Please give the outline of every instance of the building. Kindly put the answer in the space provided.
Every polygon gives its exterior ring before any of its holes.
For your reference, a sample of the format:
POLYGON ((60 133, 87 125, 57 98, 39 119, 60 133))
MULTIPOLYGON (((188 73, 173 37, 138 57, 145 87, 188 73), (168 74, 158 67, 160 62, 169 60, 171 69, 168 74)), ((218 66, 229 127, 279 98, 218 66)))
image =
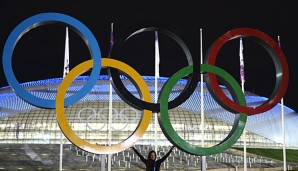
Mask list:
MULTIPOLYGON (((112 109, 113 113, 111 121, 111 128, 108 130, 109 114, 109 86, 110 81, 108 76, 99 76, 97 83, 89 93, 78 102, 65 108, 66 117, 71 127, 79 137, 91 143, 102 145, 113 144, 119 143, 129 137, 135 131, 143 112, 133 108, 124 102, 113 89, 112 94, 112 109), (113 134, 109 140, 109 133, 113 134)), ((55 109, 46 109, 38 108, 26 102, 18 97, 10 87, 4 87, 0 89, 0 141, 2 145, 15 144, 30 144, 51 145, 60 144, 61 138, 61 132, 57 122, 55 109)), ((272 109, 264 113, 251 116, 248 116, 246 128, 246 143, 247 147, 274 148, 282 148, 282 106, 279 104, 272 109)), ((190 98, 176 108, 169 110, 170 119, 174 129, 184 140, 194 145, 202 146, 201 125, 200 83, 190 98)), ((235 115, 227 111, 217 104, 211 96, 204 83, 204 146, 209 147, 220 143, 230 132, 235 119, 235 115)), ((22 84, 26 90, 38 97, 48 99, 55 99, 58 87, 62 80, 60 77, 51 79, 28 82, 22 84)), ((285 106, 284 105, 285 131, 286 148, 298 148, 298 138, 296 135, 298 116, 296 112, 285 106)), ((165 148, 171 145, 158 126, 157 130, 157 134, 155 134, 155 120, 153 115, 148 128, 143 137, 137 141, 136 145, 145 148, 155 145, 155 135, 160 148, 165 148)), ((88 79, 88 76, 79 76, 71 85, 67 91, 67 97, 80 89, 88 79)), ((245 94, 248 106, 257 106, 268 99, 258 96, 249 92, 245 92, 245 94)), ((183 89, 187 81, 182 79, 174 87, 169 99, 175 98, 183 89)), ((127 89, 135 96, 139 96, 137 88, 126 77, 122 77, 123 82, 127 89)), ((142 76, 148 86, 151 93, 152 101, 154 101, 154 77, 148 76, 142 76)), ((158 91, 160 91, 167 78, 162 77, 158 79, 158 91)), ((243 147, 243 136, 234 145, 234 147, 243 147)), ((63 144, 72 146, 70 142, 64 137, 63 144)), ((77 153, 83 151, 77 148, 77 153)), ((221 88, 228 93, 225 87, 221 88)), ((87 155, 88 151, 83 154, 87 155)))

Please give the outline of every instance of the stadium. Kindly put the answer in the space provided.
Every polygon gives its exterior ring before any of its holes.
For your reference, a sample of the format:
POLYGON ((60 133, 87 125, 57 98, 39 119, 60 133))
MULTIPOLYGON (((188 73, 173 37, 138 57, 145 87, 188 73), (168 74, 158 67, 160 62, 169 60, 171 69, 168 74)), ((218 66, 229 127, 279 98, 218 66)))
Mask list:
MULTIPOLYGON (((55 109, 45 109, 36 107, 26 102, 16 95, 10 86, 0 88, 0 124, 1 152, 0 169, 9 170, 58 170, 59 160, 59 148, 62 134, 58 124, 55 109)), ((77 103, 67 106, 65 110, 68 123, 77 136, 88 142, 102 146, 120 143, 133 134, 143 115, 142 111, 134 108, 123 101, 114 90, 110 91, 110 81, 107 75, 98 76, 98 81, 91 91, 77 103), (112 116, 109 121, 109 109, 112 105, 112 116)), ((235 120, 235 115, 222 108, 209 93, 205 83, 203 83, 204 115, 204 138, 201 134, 202 127, 201 102, 201 83, 199 82, 195 91, 186 101, 177 107, 169 110, 169 116, 172 126, 180 137, 189 143, 198 146, 210 147, 220 144, 228 135, 231 131, 235 120)), ((296 112, 285 106, 279 104, 270 110, 260 114, 248 116, 245 129, 246 136, 241 136, 233 146, 243 148, 244 142, 248 148, 256 148, 283 149, 282 112, 284 112, 285 142, 286 149, 298 149, 297 128, 298 116, 296 112)), ((101 167, 108 167, 107 160, 107 155, 92 154, 73 145, 67 138, 63 137, 63 170, 97 170, 101 167)), ((153 114, 148 129, 135 145, 145 157, 150 149, 154 149, 156 143, 159 150, 158 157, 163 155, 172 145, 163 133, 153 114)), ((226 168, 243 168, 243 154, 236 151, 231 148, 222 153, 207 156, 207 170, 226 168)), ((172 170, 197 170, 201 164, 200 156, 190 155, 176 148, 171 155, 163 165, 161 169, 168 170, 170 165, 172 170)), ((35 96, 41 98, 55 100, 56 94, 62 78, 49 79, 22 83, 22 87, 35 96)), ((145 169, 143 165, 129 148, 122 152, 112 154, 112 170, 140 170, 145 169)), ((268 158, 247 154, 247 168, 275 168, 282 167, 282 162, 268 158)), ((79 76, 72 82, 66 93, 67 97, 80 90, 85 84, 89 76, 79 76)), ((246 102, 248 106, 256 107, 263 103, 268 99, 245 91, 246 102)), ((187 83, 186 79, 180 79, 172 90, 169 100, 175 99, 183 90, 187 83)), ((122 75, 121 80, 129 92, 140 99, 139 91, 130 80, 122 75)), ((151 94, 152 101, 155 101, 155 94, 154 76, 142 76, 147 84, 151 94)), ((160 92, 168 78, 161 76, 158 80, 158 92, 160 92)), ((222 86, 222 90, 229 96, 229 92, 226 87, 222 86)))

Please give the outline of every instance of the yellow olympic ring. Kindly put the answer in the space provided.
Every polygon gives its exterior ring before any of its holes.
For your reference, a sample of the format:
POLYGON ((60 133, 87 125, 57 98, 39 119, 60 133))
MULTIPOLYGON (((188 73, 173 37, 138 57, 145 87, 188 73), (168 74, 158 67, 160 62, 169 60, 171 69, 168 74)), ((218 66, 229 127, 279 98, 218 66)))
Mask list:
MULTIPOLYGON (((82 73, 86 72, 88 70, 93 67, 93 58, 80 64, 71 70, 64 79, 60 85, 57 93, 56 100, 56 114, 59 126, 62 131, 67 138, 75 145, 80 148, 92 153, 101 154, 111 154, 123 151, 130 147, 140 139, 146 131, 149 125, 152 115, 152 111, 144 110, 144 113, 142 119, 139 124, 134 133, 125 140, 118 144, 113 145, 109 146, 101 146, 94 144, 92 144, 82 139, 76 135, 69 125, 67 119, 65 115, 64 106, 64 101, 66 92, 68 88, 75 78, 82 73)), ((102 67, 111 67, 122 70, 132 78, 134 78, 135 83, 139 86, 144 101, 148 102, 152 102, 149 89, 145 82, 139 73, 132 68, 126 64, 120 61, 114 59, 106 58, 102 58, 102 67)))

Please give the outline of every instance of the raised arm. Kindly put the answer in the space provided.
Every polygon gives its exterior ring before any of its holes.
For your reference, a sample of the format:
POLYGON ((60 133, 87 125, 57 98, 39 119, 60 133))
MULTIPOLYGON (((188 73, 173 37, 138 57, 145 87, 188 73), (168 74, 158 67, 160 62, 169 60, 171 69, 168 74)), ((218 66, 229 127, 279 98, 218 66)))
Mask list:
POLYGON ((159 158, 159 162, 162 162, 169 156, 172 151, 174 147, 175 146, 172 146, 167 154, 165 155, 160 159, 159 158))
POLYGON ((139 156, 142 162, 146 164, 147 162, 147 161, 137 150, 133 147, 131 147, 135 153, 139 156))

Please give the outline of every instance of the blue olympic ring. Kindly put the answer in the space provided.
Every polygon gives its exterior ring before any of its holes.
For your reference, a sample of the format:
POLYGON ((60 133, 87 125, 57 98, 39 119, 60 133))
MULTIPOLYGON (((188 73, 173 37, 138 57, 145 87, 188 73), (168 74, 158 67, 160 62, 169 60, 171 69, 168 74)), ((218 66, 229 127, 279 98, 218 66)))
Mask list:
POLYGON ((67 106, 75 103, 84 97, 92 89, 96 82, 101 69, 101 54, 100 49, 95 37, 89 29, 82 23, 78 20, 70 16, 58 13, 43 13, 31 17, 27 19, 22 22, 12 31, 7 40, 4 47, 3 54, 3 65, 4 73, 9 84, 20 97, 27 102, 33 105, 45 108, 55 108, 55 100, 52 100, 40 98, 33 95, 24 89, 20 84, 16 78, 12 69, 12 57, 15 46, 22 36, 32 29, 37 27, 43 25, 55 22, 61 22, 67 24, 83 38, 85 42, 88 47, 94 62, 93 64, 94 66, 90 75, 89 79, 81 90, 80 90, 73 95, 65 99, 65 106, 67 106))

